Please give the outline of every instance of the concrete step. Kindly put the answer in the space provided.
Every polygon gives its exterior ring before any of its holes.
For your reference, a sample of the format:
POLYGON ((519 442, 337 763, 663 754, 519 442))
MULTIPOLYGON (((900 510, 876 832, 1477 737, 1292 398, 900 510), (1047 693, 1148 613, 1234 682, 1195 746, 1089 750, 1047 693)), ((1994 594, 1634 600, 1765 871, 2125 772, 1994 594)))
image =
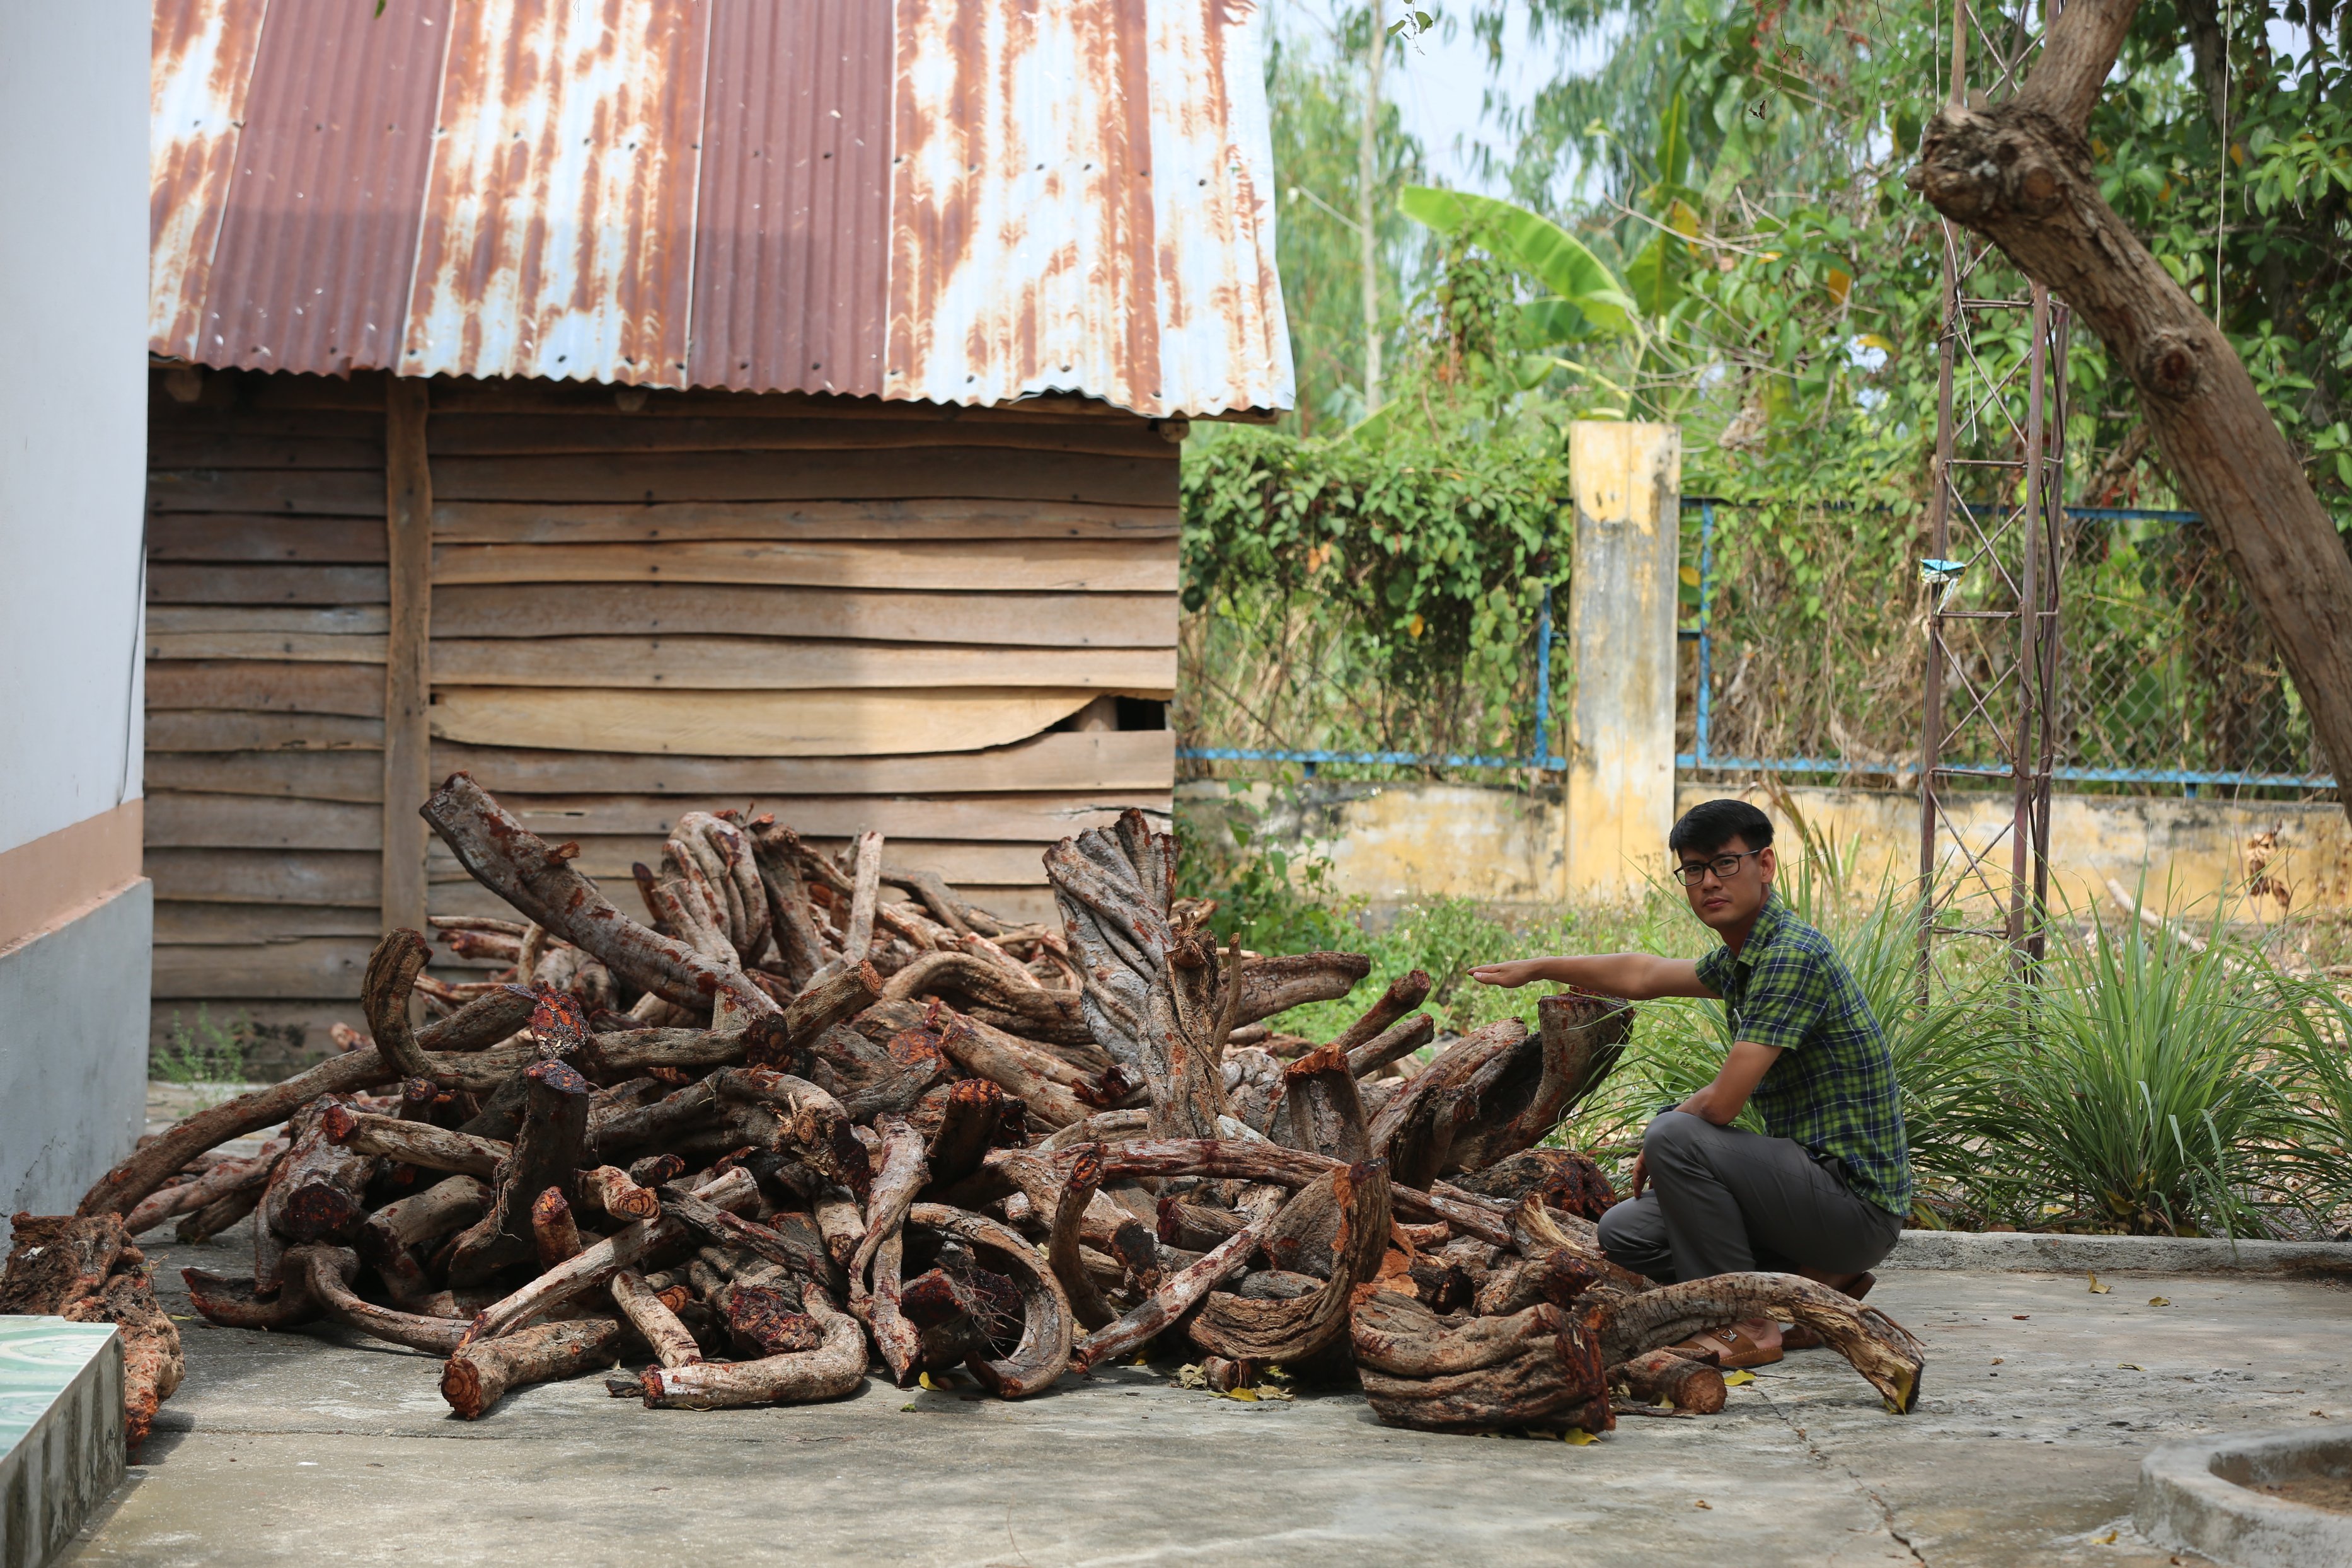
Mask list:
POLYGON ((126 1466, 122 1346, 114 1327, 43 1316, 0 1316, 0 1568, 38 1568, 68 1542, 123 1479, 126 1466))

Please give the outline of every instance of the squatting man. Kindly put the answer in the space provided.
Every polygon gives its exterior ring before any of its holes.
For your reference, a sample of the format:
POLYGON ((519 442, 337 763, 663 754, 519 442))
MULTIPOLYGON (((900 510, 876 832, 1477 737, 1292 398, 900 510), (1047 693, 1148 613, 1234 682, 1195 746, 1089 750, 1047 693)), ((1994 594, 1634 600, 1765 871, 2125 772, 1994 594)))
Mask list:
MULTIPOLYGON (((1486 964, 1470 971, 1478 982, 1512 988, 1541 980, 1637 1001, 1666 997, 1717 998, 1725 1004, 1734 1043, 1714 1080, 1650 1122, 1631 1174, 1632 1199, 1609 1209, 1599 1225, 1601 1247, 1614 1263, 1669 1283, 1752 1268, 1795 1273, 1860 1298, 1874 1281, 1869 1270, 1893 1248, 1911 1202, 1907 1150, 1893 1062, 1879 1026, 1849 970, 1822 933, 1799 921, 1772 889, 1777 868, 1771 820, 1748 803, 1722 798, 1695 806, 1673 826, 1667 843, 1693 912, 1722 942, 1696 962, 1637 953, 1552 957, 1486 964), (1759 1135, 1731 1125, 1752 1100, 1766 1131, 1759 1135)), ((1754 1319, 1686 1342, 1732 1368, 1780 1360, 1785 1335, 1777 1321, 1754 1319)), ((1789 1330, 1788 1346, 1821 1342, 1806 1330, 1789 1330)))

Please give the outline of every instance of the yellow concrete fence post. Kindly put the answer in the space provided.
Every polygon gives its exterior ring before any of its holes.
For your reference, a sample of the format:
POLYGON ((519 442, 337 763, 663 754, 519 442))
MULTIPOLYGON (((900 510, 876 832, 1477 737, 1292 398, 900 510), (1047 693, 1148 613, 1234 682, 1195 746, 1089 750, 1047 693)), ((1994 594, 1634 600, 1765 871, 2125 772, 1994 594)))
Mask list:
POLYGON ((1578 422, 1570 426, 1570 447, 1575 528, 1569 624, 1571 673, 1563 822, 1563 898, 1633 898, 1664 865, 1664 838, 1673 820, 1680 463, 1679 428, 1649 423, 1578 422))

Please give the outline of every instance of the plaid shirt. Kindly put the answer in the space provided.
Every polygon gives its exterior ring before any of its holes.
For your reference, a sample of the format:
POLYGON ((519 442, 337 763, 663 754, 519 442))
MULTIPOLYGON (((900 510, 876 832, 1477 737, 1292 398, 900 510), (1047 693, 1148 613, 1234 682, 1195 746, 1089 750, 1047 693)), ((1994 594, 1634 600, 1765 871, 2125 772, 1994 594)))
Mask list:
POLYGON ((1720 945, 1697 962, 1697 979, 1726 1003, 1734 1038, 1780 1049, 1751 1097, 1768 1133, 1842 1159, 1849 1184, 1857 1195, 1901 1216, 1911 1212, 1911 1181, 1895 1068, 1880 1028, 1852 974, 1824 936, 1790 914, 1779 897, 1770 896, 1740 952, 1720 945))

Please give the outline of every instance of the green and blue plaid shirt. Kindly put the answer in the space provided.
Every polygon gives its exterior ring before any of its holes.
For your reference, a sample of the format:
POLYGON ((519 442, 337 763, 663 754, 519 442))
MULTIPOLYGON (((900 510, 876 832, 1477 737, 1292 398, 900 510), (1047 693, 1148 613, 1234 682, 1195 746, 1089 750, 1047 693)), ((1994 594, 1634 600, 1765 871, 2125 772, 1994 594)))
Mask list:
POLYGON ((1781 1050, 1751 1097, 1768 1133, 1839 1158, 1855 1194, 1901 1216, 1911 1212, 1911 1180, 1895 1067, 1882 1032, 1853 977, 1825 937, 1795 918, 1777 896, 1770 895, 1739 952, 1720 945, 1697 962, 1698 981, 1726 1002, 1733 1037, 1781 1050))

